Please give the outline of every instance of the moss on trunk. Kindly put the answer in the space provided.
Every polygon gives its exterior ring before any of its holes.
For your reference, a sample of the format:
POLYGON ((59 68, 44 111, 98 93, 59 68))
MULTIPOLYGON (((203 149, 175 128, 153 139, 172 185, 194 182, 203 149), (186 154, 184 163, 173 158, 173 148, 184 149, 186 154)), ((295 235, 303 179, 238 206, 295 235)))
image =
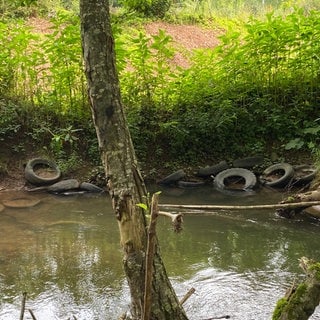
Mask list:
POLYGON ((319 304, 320 300, 320 263, 315 263, 308 259, 304 257, 300 259, 300 266, 305 272, 307 276, 306 280, 302 283, 297 286, 293 286, 288 294, 283 298, 278 301, 273 314, 272 320, 307 320, 313 313, 315 309, 319 304))

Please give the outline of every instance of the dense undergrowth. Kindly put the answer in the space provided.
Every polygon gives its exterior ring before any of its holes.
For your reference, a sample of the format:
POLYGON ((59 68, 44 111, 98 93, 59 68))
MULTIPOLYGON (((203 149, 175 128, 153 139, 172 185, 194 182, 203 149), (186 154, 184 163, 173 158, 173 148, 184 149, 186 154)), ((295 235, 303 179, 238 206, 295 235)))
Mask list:
MULTIPOLYGON (((191 12, 171 8, 163 18, 184 23, 193 21, 209 28, 225 28, 218 48, 193 51, 188 68, 179 68, 171 62, 174 54, 180 48, 175 48, 170 37, 161 30, 156 36, 146 36, 142 26, 143 18, 138 19, 129 12, 118 9, 112 17, 116 45, 117 61, 123 101, 125 105, 130 128, 139 160, 151 172, 156 172, 160 166, 169 171, 183 164, 187 166, 209 164, 222 159, 229 159, 261 153, 268 155, 274 150, 281 157, 287 150, 308 151, 318 160, 320 84, 320 12, 313 9, 309 1, 307 6, 292 8, 287 3, 286 10, 270 9, 245 19, 226 18, 220 13, 220 20, 213 19, 215 8, 191 12)), ((43 1, 23 1, 15 7, 1 7, 3 18, 0 25, 0 145, 9 147, 15 155, 35 151, 53 156, 64 165, 66 170, 87 161, 99 164, 99 154, 88 103, 82 60, 78 18, 75 1, 65 1, 63 9, 47 9, 43 1), (49 33, 38 34, 28 24, 28 16, 38 14, 50 18, 51 28, 49 33)))

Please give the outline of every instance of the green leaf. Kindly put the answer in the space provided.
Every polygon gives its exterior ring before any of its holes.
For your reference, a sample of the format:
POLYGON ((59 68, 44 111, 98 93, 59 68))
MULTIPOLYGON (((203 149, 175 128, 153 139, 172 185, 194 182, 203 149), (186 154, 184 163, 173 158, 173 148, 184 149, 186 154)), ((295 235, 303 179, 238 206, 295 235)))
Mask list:
POLYGON ((288 150, 294 149, 298 150, 302 148, 304 144, 304 141, 302 139, 298 138, 297 138, 295 139, 294 139, 290 141, 285 145, 285 149, 288 150))
POLYGON ((142 203, 140 203, 136 204, 136 205, 146 211, 148 210, 148 208, 146 204, 142 203))

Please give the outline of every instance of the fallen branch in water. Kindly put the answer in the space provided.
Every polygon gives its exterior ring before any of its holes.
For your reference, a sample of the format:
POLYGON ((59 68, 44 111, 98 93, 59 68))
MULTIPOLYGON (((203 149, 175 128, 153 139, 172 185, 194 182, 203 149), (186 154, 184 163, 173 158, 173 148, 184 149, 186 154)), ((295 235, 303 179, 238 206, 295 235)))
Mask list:
POLYGON ((183 216, 181 213, 177 214, 175 214, 168 212, 163 211, 159 211, 158 214, 163 216, 167 216, 167 217, 171 218, 172 224, 175 232, 179 233, 182 230, 183 216))
POLYGON ((31 309, 28 309, 29 312, 33 320, 37 320, 34 314, 31 309))
POLYGON ((190 297, 195 291, 195 288, 192 287, 192 288, 188 290, 188 291, 183 298, 179 301, 180 305, 183 305, 190 297))
POLYGON ((231 316, 227 315, 226 316, 214 317, 206 319, 203 320, 208 320, 223 319, 230 319, 230 317, 231 316))
POLYGON ((230 319, 230 316, 228 315, 224 316, 216 317, 205 319, 203 320, 208 320, 223 319, 230 319))
POLYGON ((20 320, 23 320, 24 316, 25 308, 27 293, 28 292, 23 292, 23 296, 22 301, 20 315, 20 320))
MULTIPOLYGON (((304 208, 316 205, 320 205, 320 201, 305 201, 307 202, 284 203, 273 204, 259 205, 193 205, 161 204, 157 205, 162 208, 166 208, 198 210, 239 210, 262 209, 267 209, 296 208, 304 208)), ((201 212, 198 213, 201 214, 201 212)))

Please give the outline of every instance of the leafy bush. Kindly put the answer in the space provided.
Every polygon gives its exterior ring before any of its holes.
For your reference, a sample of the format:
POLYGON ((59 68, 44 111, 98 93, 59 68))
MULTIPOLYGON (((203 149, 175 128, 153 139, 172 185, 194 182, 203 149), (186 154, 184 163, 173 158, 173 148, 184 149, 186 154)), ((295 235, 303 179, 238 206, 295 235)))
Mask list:
MULTIPOLYGON (((264 151, 268 147, 283 145, 292 148, 310 148, 310 142, 315 150, 319 131, 309 131, 318 127, 313 123, 318 117, 320 90, 319 74, 320 64, 318 57, 320 50, 320 11, 304 11, 298 8, 286 16, 279 16, 274 13, 266 15, 265 19, 251 18, 239 31, 234 28, 221 37, 221 45, 214 49, 198 50, 194 52, 190 67, 185 69, 175 67, 172 61, 175 51, 170 37, 161 29, 157 35, 148 36, 138 28, 121 28, 118 24, 113 26, 116 39, 117 62, 123 101, 125 105, 131 132, 139 158, 147 163, 159 161, 195 162, 210 158, 219 159, 240 156, 264 151)), ((92 160, 99 162, 98 147, 96 143, 94 129, 91 123, 82 64, 78 16, 65 11, 57 11, 52 20, 52 32, 42 36, 35 34, 21 21, 14 23, 0 22, 0 95, 26 101, 25 107, 21 109, 4 104, 0 108, 1 118, 0 139, 17 134, 23 129, 30 138, 40 144, 49 146, 48 152, 58 151, 63 159, 72 154, 73 150, 84 149, 92 160)))
POLYGON ((142 14, 145 17, 152 17, 163 18, 168 10, 169 10, 171 4, 171 0, 120 0, 122 1, 118 1, 129 11, 134 11, 138 13, 138 14, 142 14))

